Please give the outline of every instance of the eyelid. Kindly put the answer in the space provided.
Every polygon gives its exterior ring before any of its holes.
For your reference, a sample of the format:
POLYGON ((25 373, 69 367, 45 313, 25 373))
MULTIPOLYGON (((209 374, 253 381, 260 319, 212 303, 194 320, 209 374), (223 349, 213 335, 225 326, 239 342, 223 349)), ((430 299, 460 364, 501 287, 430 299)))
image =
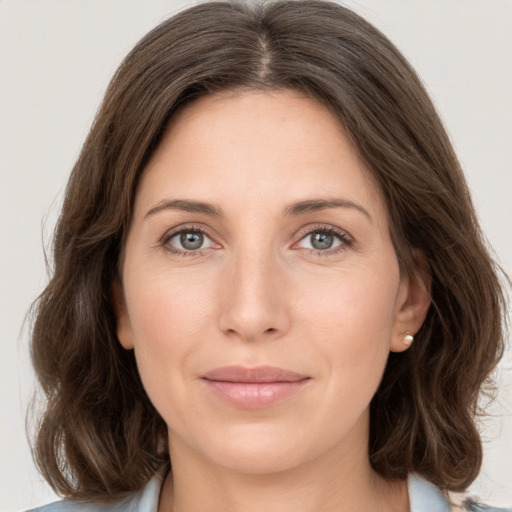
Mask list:
MULTIPOLYGON (((167 230, 160 239, 159 245, 162 246, 171 253, 186 256, 202 255, 205 250, 212 248, 218 249, 223 247, 216 240, 216 236, 211 234, 209 228, 201 224, 191 223, 184 223, 167 230), (212 245, 203 249, 192 250, 188 250, 176 248, 171 249, 168 244, 171 239, 183 232, 198 232, 210 239, 212 245)), ((354 243, 354 239, 347 231, 330 224, 315 224, 313 225, 308 225, 300 229, 296 234, 294 238, 298 238, 298 241, 294 242, 291 248, 296 250, 301 249, 309 250, 312 253, 328 256, 345 250, 354 243), (323 232, 331 234, 337 237, 341 243, 333 248, 324 250, 296 247, 298 243, 308 236, 317 232, 323 232)))
POLYGON ((322 232, 328 233, 333 235, 340 239, 341 243, 337 246, 335 248, 322 250, 316 249, 298 247, 297 249, 304 249, 316 254, 326 255, 324 256, 335 254, 344 251, 354 243, 353 237, 346 231, 330 224, 318 224, 314 225, 309 225, 302 228, 296 234, 298 241, 293 244, 292 249, 300 242, 313 233, 322 232))
POLYGON ((205 250, 212 248, 219 248, 223 247, 215 240, 216 237, 210 233, 210 230, 203 225, 192 223, 185 223, 174 227, 166 231, 161 238, 159 244, 171 253, 187 256, 202 255, 205 250), (179 234, 185 232, 198 232, 208 238, 212 243, 209 247, 195 250, 190 250, 180 249, 176 247, 170 248, 169 245, 169 241, 179 234))

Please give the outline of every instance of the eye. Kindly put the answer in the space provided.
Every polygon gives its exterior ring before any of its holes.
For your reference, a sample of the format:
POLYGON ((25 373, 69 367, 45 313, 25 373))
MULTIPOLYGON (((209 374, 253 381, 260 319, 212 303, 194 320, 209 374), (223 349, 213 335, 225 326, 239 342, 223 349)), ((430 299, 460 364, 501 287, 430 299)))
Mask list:
POLYGON ((322 227, 311 230, 298 242, 298 247, 318 252, 324 252, 328 254, 334 253, 347 248, 352 244, 352 239, 344 232, 333 227, 322 227))
POLYGON ((341 242, 333 235, 329 233, 321 232, 315 232, 310 234, 302 240, 309 242, 309 248, 320 250, 330 249, 334 246, 340 245, 341 242))
POLYGON ((187 253, 200 252, 201 250, 214 246, 213 241, 202 231, 195 229, 187 229, 172 233, 164 238, 164 246, 172 253, 179 253, 184 255, 187 253))

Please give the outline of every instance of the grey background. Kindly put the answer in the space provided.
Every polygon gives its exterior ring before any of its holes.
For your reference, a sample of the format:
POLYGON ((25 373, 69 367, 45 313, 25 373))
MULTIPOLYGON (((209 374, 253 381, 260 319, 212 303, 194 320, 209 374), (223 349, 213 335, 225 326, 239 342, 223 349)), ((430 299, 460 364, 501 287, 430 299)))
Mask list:
MULTIPOLYGON (((89 128, 108 81, 125 54, 153 26, 190 3, 180 0, 0 0, 0 345, 0 510, 13 511, 51 501, 54 496, 33 467, 25 434, 24 415, 36 383, 29 363, 27 327, 22 327, 27 309, 47 281, 42 246, 49 246, 67 177, 89 128)), ((505 270, 512 275, 512 0, 362 0, 344 2, 374 23, 397 44, 422 76, 442 115, 464 167, 485 232, 505 270)), ((500 394, 482 427, 486 442, 484 468, 472 490, 493 505, 512 505, 512 368, 510 351, 500 367, 500 394)))

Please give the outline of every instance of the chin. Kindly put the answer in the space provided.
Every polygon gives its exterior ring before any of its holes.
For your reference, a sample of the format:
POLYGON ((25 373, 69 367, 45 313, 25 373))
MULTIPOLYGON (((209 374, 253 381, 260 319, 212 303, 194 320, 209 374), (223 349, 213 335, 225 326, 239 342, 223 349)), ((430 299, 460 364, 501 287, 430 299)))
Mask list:
POLYGON ((251 475, 270 475, 286 471, 300 465, 302 461, 299 453, 291 455, 274 450, 258 449, 259 448, 233 451, 228 450, 214 461, 217 465, 227 470, 242 474, 251 475))
POLYGON ((259 475, 277 473, 290 469, 298 465, 308 457, 303 448, 309 444, 303 439, 295 438, 289 434, 293 430, 285 429, 282 433, 270 428, 263 428, 259 425, 250 425, 243 428, 237 428, 219 435, 215 440, 211 439, 202 454, 211 459, 214 464, 229 470, 241 473, 259 475))

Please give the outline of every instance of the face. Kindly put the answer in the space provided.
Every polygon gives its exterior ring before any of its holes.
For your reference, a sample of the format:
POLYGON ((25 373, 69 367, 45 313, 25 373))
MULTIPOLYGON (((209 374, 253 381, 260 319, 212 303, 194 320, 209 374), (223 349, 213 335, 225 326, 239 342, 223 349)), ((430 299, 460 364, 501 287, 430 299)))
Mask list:
POLYGON ((329 457, 347 457, 353 452, 366 453, 369 403, 380 382, 390 350, 404 350, 403 333, 419 329, 420 308, 412 279, 401 276, 390 236, 384 204, 337 119, 321 105, 295 92, 234 92, 204 97, 183 108, 175 117, 145 171, 136 196, 134 215, 123 254, 122 285, 117 293, 116 308, 119 340, 127 350, 133 349, 147 394, 168 425, 171 459, 189 456, 203 463, 238 471, 261 473, 285 469, 329 457))

